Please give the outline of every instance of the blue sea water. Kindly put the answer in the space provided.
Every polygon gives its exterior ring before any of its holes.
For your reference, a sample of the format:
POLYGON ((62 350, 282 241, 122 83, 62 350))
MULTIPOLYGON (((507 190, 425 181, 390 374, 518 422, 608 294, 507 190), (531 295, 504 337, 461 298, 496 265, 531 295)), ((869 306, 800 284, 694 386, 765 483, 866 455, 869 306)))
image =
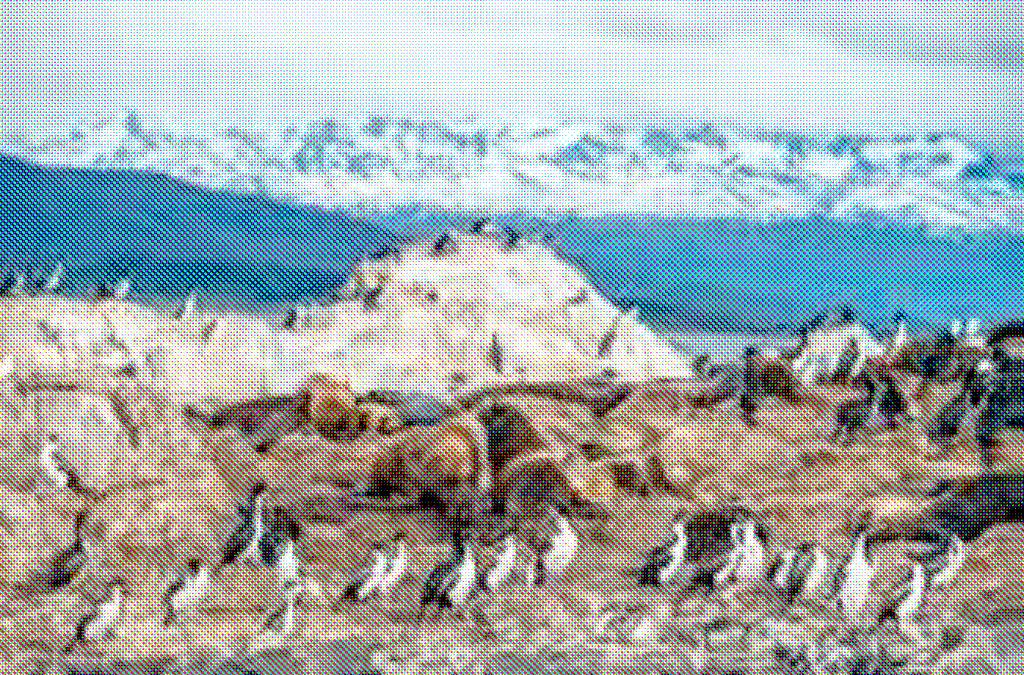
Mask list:
MULTIPOLYGON (((643 316, 667 329, 693 328, 772 331, 796 326, 825 307, 850 303, 870 322, 884 323, 897 310, 922 323, 943 321, 955 316, 993 320, 1024 313, 1021 283, 1024 266, 1024 237, 1007 231, 944 239, 913 225, 807 220, 764 223, 686 220, 651 217, 572 219, 543 223, 527 214, 496 215, 494 224, 554 235, 554 246, 585 267, 600 288, 624 305, 637 304, 643 316)), ((340 285, 352 263, 390 243, 466 224, 476 215, 431 212, 409 207, 370 217, 274 202, 264 197, 209 191, 160 176, 135 171, 47 168, 0 156, 0 266, 40 272, 60 260, 68 267, 72 291, 83 292, 96 283, 130 276, 138 293, 159 296, 181 295, 198 287, 206 296, 255 308, 317 297, 340 285)))

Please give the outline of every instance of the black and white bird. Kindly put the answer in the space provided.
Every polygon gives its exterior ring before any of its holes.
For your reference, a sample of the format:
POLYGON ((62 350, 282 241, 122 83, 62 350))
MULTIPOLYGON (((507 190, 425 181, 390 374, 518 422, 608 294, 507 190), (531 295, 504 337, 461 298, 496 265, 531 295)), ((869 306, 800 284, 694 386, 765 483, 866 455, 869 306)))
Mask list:
POLYGON ((937 588, 941 588, 950 584, 962 568, 966 558, 966 544, 958 535, 944 530, 940 530, 933 533, 928 539, 916 541, 916 550, 910 552, 910 557, 924 566, 924 570, 929 576, 931 585, 937 588))
POLYGON ((364 602, 373 596, 388 567, 388 560, 385 546, 377 546, 372 553, 372 559, 355 577, 347 587, 343 595, 345 598, 359 602, 364 602))
POLYGON ((836 578, 837 598, 839 607, 849 623, 860 624, 863 620, 863 613, 876 571, 870 555, 870 543, 866 527, 860 526, 852 535, 851 551, 836 578))
POLYGON ((510 226, 504 227, 504 232, 506 236, 506 247, 509 249, 514 249, 522 236, 520 232, 510 226))
POLYGON ((865 429, 876 428, 882 424, 883 420, 881 408, 886 389, 871 374, 863 379, 867 395, 861 398, 841 403, 837 411, 836 426, 834 433, 834 440, 849 444, 855 440, 858 432, 865 429))
POLYGON ((263 538, 265 529, 264 525, 263 500, 266 487, 263 483, 258 483, 252 489, 246 504, 241 505, 238 510, 240 521, 225 545, 222 565, 226 565, 241 561, 248 561, 259 566, 261 562, 260 542, 263 538))
POLYGON ((123 301, 128 299, 131 289, 131 282, 129 278, 124 278, 115 285, 112 291, 112 296, 114 300, 123 301))
POLYGON ((179 617, 198 606, 205 599, 209 592, 211 584, 211 572, 209 567, 202 564, 200 560, 193 558, 187 561, 186 569, 175 574, 164 594, 163 601, 165 611, 164 626, 169 626, 176 622, 179 617))
POLYGON ((301 534, 299 526, 282 507, 274 507, 271 527, 264 526, 259 541, 259 558, 263 565, 276 571, 280 588, 288 589, 301 583, 301 565, 297 550, 297 541, 301 534))
POLYGON ((566 571, 579 549, 579 537, 566 516, 557 508, 549 507, 549 515, 554 522, 555 532, 551 538, 541 546, 538 557, 537 573, 535 581, 535 585, 541 585, 558 580, 566 571))
POLYGON ((405 534, 399 531, 389 545, 379 546, 373 552, 373 558, 370 564, 363 570, 346 590, 345 597, 361 602, 365 601, 374 596, 390 599, 391 592, 405 576, 408 568, 408 546, 405 534))
POLYGON ((516 565, 518 550, 515 533, 509 530, 501 540, 500 550, 493 564, 481 578, 481 585, 487 592, 493 592, 499 589, 509 578, 516 565))
POLYGON ((606 357, 610 351, 616 339, 618 326, 622 314, 618 313, 614 318, 599 343, 596 353, 596 357, 600 359, 606 357))
POLYGON ((54 269, 48 277, 40 280, 39 287, 40 293, 50 295, 57 293, 63 280, 65 273, 65 269, 62 263, 57 263, 54 269))
POLYGON ((714 580, 715 586, 721 588, 731 583, 746 584, 755 583, 764 579, 766 572, 766 552, 765 541, 767 534, 764 527, 748 515, 740 515, 730 526, 731 547, 726 565, 716 572, 714 580))
POLYGON ((815 543, 802 545, 797 567, 794 571, 795 577, 802 580, 799 598, 805 602, 817 600, 826 594, 829 590, 828 582, 831 563, 829 556, 820 545, 815 543))
POLYGON ((295 631, 297 620, 297 609, 301 596, 298 589, 286 589, 275 608, 266 616, 260 633, 249 646, 249 650, 252 655, 264 649, 279 647, 282 641, 295 631))
POLYGON ((39 463, 41 468, 40 481, 40 486, 58 490, 69 489, 80 490, 80 483, 70 466, 61 453, 58 437, 54 434, 50 434, 40 448, 39 463))
POLYGON ((287 330, 292 331, 297 330, 303 326, 308 312, 307 308, 300 304, 295 304, 287 310, 282 326, 287 330))
POLYGON ((477 572, 473 542, 465 543, 461 528, 455 527, 452 554, 436 566, 428 576, 421 595, 421 606, 418 621, 424 617, 428 606, 432 604, 442 609, 463 607, 473 595, 477 588, 477 572))
POLYGON ((900 632, 903 636, 916 641, 920 641, 923 635, 923 629, 922 622, 927 593, 931 584, 924 566, 920 563, 914 563, 907 580, 895 601, 884 608, 879 618, 879 624, 891 619, 895 621, 900 632))
POLYGON ((791 604, 798 599, 806 601, 819 597, 826 589, 826 582, 828 571, 828 557, 819 545, 808 542, 803 542, 795 548, 785 550, 771 571, 770 578, 771 583, 786 599, 787 603, 791 604))
POLYGON ((497 333, 495 331, 492 335, 490 347, 488 355, 489 361, 496 372, 500 374, 504 372, 504 350, 497 333))
POLYGON ((490 219, 489 217, 484 217, 474 222, 471 227, 471 231, 475 234, 481 234, 488 223, 489 223, 490 219))
POLYGON ((787 548, 780 553, 778 558, 769 570, 769 579, 772 587, 784 595, 791 604, 799 591, 799 587, 794 573, 800 552, 799 548, 787 548))
POLYGON ((89 554, 83 532, 86 519, 86 512, 81 512, 76 515, 74 527, 74 539, 71 545, 59 553, 50 563, 44 574, 45 585, 51 589, 57 589, 62 588, 70 584, 89 560, 89 554))
POLYGON ((0 291, 0 295, 13 297, 26 295, 27 279, 25 273, 17 273, 7 277, 0 291))
POLYGON ((432 247, 432 254, 439 257, 445 253, 452 238, 450 233, 446 231, 447 232, 442 233, 434 243, 432 247))
POLYGON ((116 636, 117 624, 122 615, 125 590, 125 583, 123 579, 117 577, 109 587, 103 599, 79 621, 73 641, 65 648, 66 653, 72 651, 76 645, 83 644, 101 642, 116 636))
POLYGON ((174 315, 175 319, 179 321, 186 322, 190 320, 194 314, 196 310, 198 302, 198 295, 197 291, 193 290, 188 295, 181 305, 176 311, 174 315))
POLYGON ((672 525, 672 532, 667 541, 652 550, 649 554, 645 565, 639 570, 639 585, 664 586, 676 579, 686 555, 688 540, 687 521, 678 517, 672 525))

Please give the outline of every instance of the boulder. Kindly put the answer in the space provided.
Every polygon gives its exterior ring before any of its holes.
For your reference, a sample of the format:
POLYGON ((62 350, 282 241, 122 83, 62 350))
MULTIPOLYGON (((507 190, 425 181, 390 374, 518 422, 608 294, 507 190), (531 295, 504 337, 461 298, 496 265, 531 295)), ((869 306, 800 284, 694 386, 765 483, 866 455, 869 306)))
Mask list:
POLYGON ((62 454, 84 488, 96 493, 103 493, 116 483, 123 470, 128 457, 132 456, 132 440, 115 411, 108 396, 87 392, 41 391, 32 395, 36 418, 34 446, 37 450, 50 436, 54 436, 62 454))

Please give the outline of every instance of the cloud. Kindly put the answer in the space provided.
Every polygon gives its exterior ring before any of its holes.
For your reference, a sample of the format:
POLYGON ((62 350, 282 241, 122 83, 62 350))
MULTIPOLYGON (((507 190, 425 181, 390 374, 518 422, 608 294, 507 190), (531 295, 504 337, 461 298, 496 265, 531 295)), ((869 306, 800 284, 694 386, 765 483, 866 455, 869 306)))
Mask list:
POLYGON ((4 5, 4 104, 8 125, 38 123, 58 117, 131 107, 193 126, 228 123, 254 127, 355 112, 393 111, 418 117, 441 115, 536 115, 629 118, 669 117, 793 128, 827 128, 897 132, 930 128, 955 130, 1012 146, 1021 142, 1019 89, 1021 42, 1019 0, 948 2, 840 0, 821 5, 796 1, 728 2, 609 0, 536 0, 513 3, 491 0, 437 3, 423 0, 352 0, 346 3, 222 0, 164 2, 111 0, 103 2, 21 2, 4 5))

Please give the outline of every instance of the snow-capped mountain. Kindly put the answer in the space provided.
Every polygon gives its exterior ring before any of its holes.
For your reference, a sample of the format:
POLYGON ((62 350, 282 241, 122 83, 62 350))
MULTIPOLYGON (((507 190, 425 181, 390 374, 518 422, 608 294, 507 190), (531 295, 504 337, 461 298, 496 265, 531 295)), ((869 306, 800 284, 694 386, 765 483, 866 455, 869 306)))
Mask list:
POLYGON ((227 129, 203 137, 167 131, 156 122, 130 115, 88 123, 69 131, 11 134, 0 138, 0 153, 45 165, 154 171, 209 188, 267 195, 274 199, 332 208, 353 207, 385 209, 407 204, 462 211, 600 215, 645 214, 707 218, 736 217, 766 220, 820 215, 845 220, 869 219, 919 223, 942 230, 1024 226, 1024 198, 1017 175, 1002 174, 991 158, 956 137, 939 135, 894 139, 756 134, 723 131, 710 126, 694 130, 659 127, 630 129, 608 124, 567 124, 532 121, 512 124, 417 122, 379 117, 339 121, 324 120, 270 135, 227 129))

